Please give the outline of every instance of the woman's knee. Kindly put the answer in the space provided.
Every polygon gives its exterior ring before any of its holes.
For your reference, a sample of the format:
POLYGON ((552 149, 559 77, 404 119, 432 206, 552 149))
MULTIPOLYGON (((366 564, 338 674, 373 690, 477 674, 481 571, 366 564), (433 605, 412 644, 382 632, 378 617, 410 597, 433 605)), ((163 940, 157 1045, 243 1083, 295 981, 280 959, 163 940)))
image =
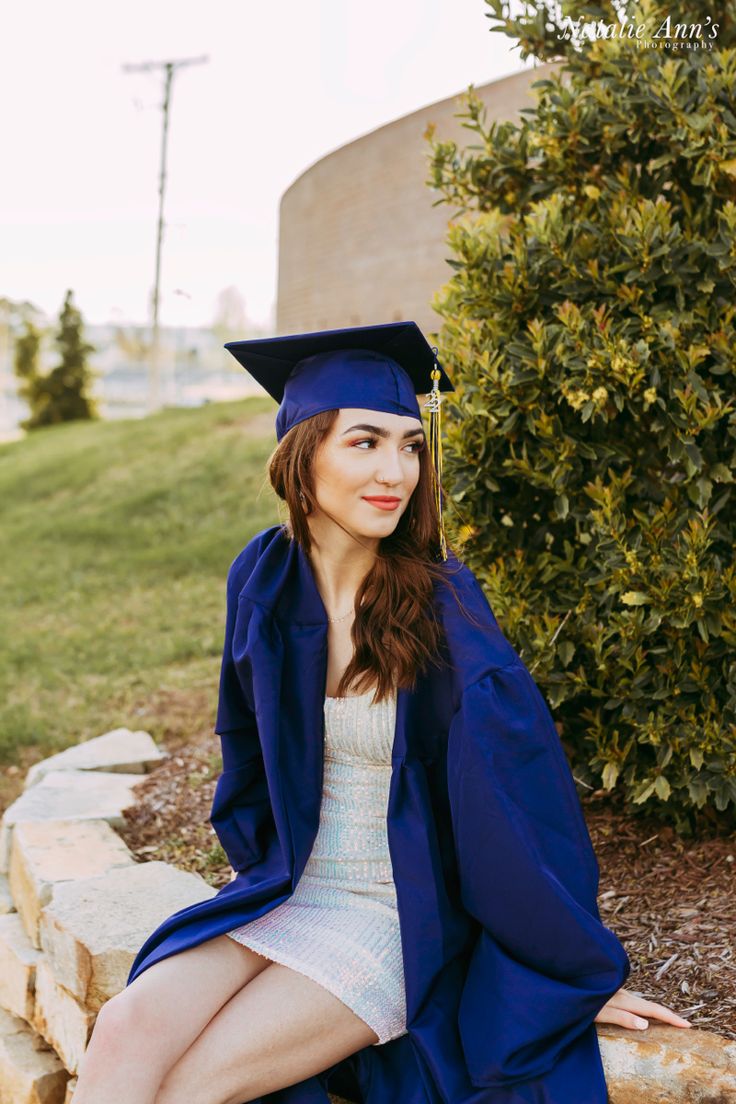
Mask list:
POLYGON ((151 1002, 146 1000, 130 988, 126 988, 108 1000, 98 1012, 93 1029, 92 1038, 96 1045, 103 1044, 110 1049, 123 1050, 129 1045, 140 1046, 141 1039, 152 1038, 151 1033, 161 1018, 151 1006, 151 1002))

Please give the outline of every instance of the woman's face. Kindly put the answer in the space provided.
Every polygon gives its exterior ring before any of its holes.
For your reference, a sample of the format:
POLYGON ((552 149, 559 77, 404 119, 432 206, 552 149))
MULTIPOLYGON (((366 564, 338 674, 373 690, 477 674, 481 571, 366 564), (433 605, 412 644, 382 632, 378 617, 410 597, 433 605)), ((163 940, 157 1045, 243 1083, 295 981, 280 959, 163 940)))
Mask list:
POLYGON ((424 446, 424 429, 418 418, 364 409, 346 408, 340 410, 330 432, 317 450, 313 465, 317 509, 310 517, 318 517, 321 510, 335 518, 346 528, 363 537, 381 539, 394 531, 418 483, 420 472, 419 452, 424 446))

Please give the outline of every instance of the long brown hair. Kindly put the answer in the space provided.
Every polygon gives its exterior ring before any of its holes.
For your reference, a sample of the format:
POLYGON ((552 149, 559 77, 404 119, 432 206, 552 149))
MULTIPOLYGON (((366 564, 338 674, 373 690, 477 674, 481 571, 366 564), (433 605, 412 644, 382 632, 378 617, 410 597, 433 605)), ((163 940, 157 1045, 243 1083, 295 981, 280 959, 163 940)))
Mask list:
MULTIPOLYGON (((433 583, 441 579, 448 583, 448 567, 438 562, 438 518, 433 492, 432 460, 426 445, 419 450, 420 470, 418 483, 393 533, 381 540, 375 561, 355 593, 355 618, 351 630, 353 657, 342 675, 336 694, 341 697, 354 684, 361 693, 375 686, 374 702, 385 699, 396 687, 415 689, 417 674, 433 666, 442 666, 443 635, 433 599, 433 583)), ((306 514, 316 507, 313 462, 317 448, 330 432, 339 412, 334 410, 316 414, 296 424, 283 438, 268 460, 268 475, 275 491, 288 507, 287 533, 309 554, 312 541, 306 514)))

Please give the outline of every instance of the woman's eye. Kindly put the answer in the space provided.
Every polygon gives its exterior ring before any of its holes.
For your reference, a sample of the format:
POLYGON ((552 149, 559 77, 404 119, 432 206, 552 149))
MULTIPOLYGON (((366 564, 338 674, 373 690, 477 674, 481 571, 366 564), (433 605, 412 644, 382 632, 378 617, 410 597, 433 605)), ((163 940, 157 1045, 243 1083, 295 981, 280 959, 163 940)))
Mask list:
MULTIPOLYGON (((403 447, 412 453, 416 453, 420 451, 424 448, 425 444, 424 440, 411 442, 403 447)), ((377 443, 377 439, 374 437, 362 439, 352 442, 353 447, 364 446, 375 447, 377 443)))

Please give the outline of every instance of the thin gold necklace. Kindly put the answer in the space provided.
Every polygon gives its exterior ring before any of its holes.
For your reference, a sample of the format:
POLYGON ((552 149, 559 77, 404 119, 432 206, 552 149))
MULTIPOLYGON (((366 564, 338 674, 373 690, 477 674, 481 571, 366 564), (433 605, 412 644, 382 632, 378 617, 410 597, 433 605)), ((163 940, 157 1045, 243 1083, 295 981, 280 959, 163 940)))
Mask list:
POLYGON ((351 608, 347 613, 339 617, 328 617, 328 621, 332 623, 336 623, 344 620, 348 618, 354 612, 354 608, 351 608))

